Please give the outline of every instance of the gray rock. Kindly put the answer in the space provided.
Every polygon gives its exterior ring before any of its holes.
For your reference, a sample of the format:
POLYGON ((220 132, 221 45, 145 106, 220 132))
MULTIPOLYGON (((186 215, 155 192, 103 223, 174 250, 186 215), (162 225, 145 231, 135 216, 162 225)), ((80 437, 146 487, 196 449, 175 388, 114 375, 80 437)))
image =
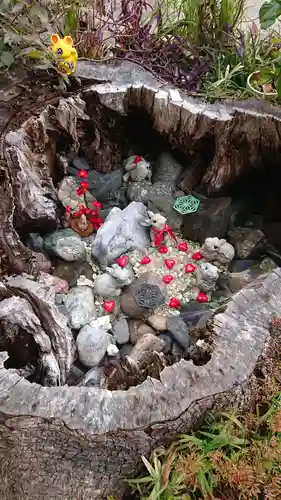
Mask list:
POLYGON ((82 157, 76 156, 71 161, 72 166, 78 171, 79 170, 89 170, 89 164, 86 158, 82 157))
POLYGON ((206 262, 202 262, 197 265, 196 274, 197 286, 201 292, 207 293, 215 290, 217 279, 218 281, 219 273, 218 268, 214 265, 210 263, 206 262))
POLYGON ((162 350, 164 354, 169 354, 172 352, 173 346, 173 339, 169 335, 165 333, 161 333, 158 337, 159 338, 165 342, 165 345, 163 349, 162 350))
POLYGON ((189 239, 203 243, 207 237, 214 237, 223 238, 227 231, 229 224, 232 211, 231 206, 231 198, 206 198, 200 195, 195 194, 195 197, 200 199, 200 203, 199 208, 196 212, 189 214, 183 216, 183 223, 184 227, 183 232, 184 239, 189 239))
POLYGON ((149 197, 151 189, 151 183, 148 181, 143 180, 145 181, 137 182, 133 182, 128 185, 127 190, 127 195, 129 200, 132 201, 141 202, 145 204, 147 204, 149 200, 149 197))
POLYGON ((181 318, 189 328, 194 327, 199 328, 203 328, 206 326, 207 322, 211 317, 213 315, 213 311, 207 303, 198 303, 197 301, 193 301, 182 307, 180 315, 181 318))
POLYGON ((95 387, 100 387, 101 385, 102 380, 104 376, 104 368, 99 366, 96 366, 87 372, 79 383, 78 386, 83 386, 90 387, 94 386, 95 387))
POLYGON ((138 319, 128 319, 128 321, 129 335, 131 344, 135 345, 142 336, 149 333, 150 334, 155 335, 155 332, 152 327, 143 322, 142 320, 138 319))
POLYGON ((54 275, 58 277, 67 281, 70 287, 76 285, 76 282, 80 275, 84 275, 87 279, 92 280, 93 271, 91 267, 87 261, 83 262, 79 261, 73 262, 66 262, 62 260, 57 263, 57 264, 54 270, 54 275))
POLYGON ((122 359, 123 359, 127 356, 129 356, 133 348, 133 346, 129 343, 123 345, 122 346, 119 351, 120 357, 122 359))
POLYGON ((161 339, 153 334, 147 333, 141 337, 133 348, 130 354, 130 358, 136 362, 138 362, 138 361, 143 353, 143 352, 152 350, 155 351, 160 352, 164 349, 165 345, 165 342, 161 339))
POLYGON ((92 288, 85 286, 78 286, 71 289, 67 295, 65 296, 64 303, 68 313, 69 322, 71 327, 77 330, 90 322, 91 320, 96 318, 97 314, 95 307, 94 301, 94 297, 93 293, 92 288))
POLYGON ((187 326, 183 320, 178 316, 172 316, 167 318, 167 326, 168 330, 174 339, 182 348, 186 350, 189 348, 190 342, 189 330, 187 326))
POLYGON ((44 241, 43 237, 38 233, 30 233, 27 240, 27 244, 31 247, 30 248, 37 252, 41 252, 43 251, 44 241))
POLYGON ((82 380, 85 375, 85 368, 83 365, 76 361, 71 367, 67 377, 67 385, 71 385, 70 386, 76 385, 82 380))
POLYGON ((242 260, 238 259, 232 261, 229 268, 231 272, 238 273, 246 270, 256 265, 260 265, 260 261, 259 260, 247 259, 242 260))
POLYGON ((157 305, 152 306, 152 301, 151 304, 151 309, 144 307, 137 301, 135 296, 135 292, 139 290, 142 285, 152 285, 157 287, 160 294, 164 296, 167 292, 165 286, 160 278, 151 272, 146 272, 137 278, 126 290, 120 297, 120 307, 124 314, 132 318, 145 318, 151 315, 151 312, 157 305))
POLYGON ((148 325, 149 324, 154 330, 159 331, 166 331, 167 329, 167 317, 162 315, 152 315, 147 318, 148 325))
POLYGON ((119 345, 120 344, 125 344, 129 342, 130 334, 128 323, 126 319, 122 317, 115 324, 112 329, 114 335, 119 345))
POLYGON ((117 208, 112 209, 109 215, 101 228, 97 232, 92 248, 92 254, 93 258, 98 260, 103 265, 107 265, 113 262, 115 259, 128 251, 135 249, 143 249, 150 245, 149 234, 147 228, 143 225, 148 218, 146 206, 139 202, 131 202, 123 211, 117 208))
POLYGON ((105 173, 99 172, 95 170, 91 170, 88 175, 89 190, 92 195, 96 197, 100 201, 104 201, 108 203, 109 197, 117 197, 120 189, 122 185, 122 180, 124 172, 124 168, 120 168, 111 172, 105 173))
POLYGON ((169 153, 165 152, 160 154, 155 164, 154 170, 155 172, 153 176, 153 184, 159 181, 172 185, 176 187, 177 182, 183 170, 183 166, 169 153))
POLYGON ((263 232, 258 229, 238 227, 228 232, 228 239, 230 243, 234 246, 235 250, 236 257, 243 259, 248 259, 260 257, 260 255, 264 252, 266 244, 265 236, 263 232))
POLYGON ((76 341, 79 359, 84 366, 91 368, 99 365, 106 353, 107 348, 111 343, 111 335, 101 327, 92 322, 92 323, 83 327, 78 334, 76 341))
POLYGON ((84 260, 86 259, 86 250, 81 238, 78 234, 71 229, 61 229, 45 237, 44 242, 44 247, 46 251, 52 255, 58 256, 68 262, 84 260))

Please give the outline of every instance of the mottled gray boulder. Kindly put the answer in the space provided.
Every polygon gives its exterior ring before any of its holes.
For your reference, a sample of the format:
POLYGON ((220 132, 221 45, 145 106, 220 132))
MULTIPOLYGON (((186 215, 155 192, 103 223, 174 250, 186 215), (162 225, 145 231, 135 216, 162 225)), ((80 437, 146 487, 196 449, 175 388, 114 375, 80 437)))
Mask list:
POLYGON ((108 196, 110 193, 111 197, 113 193, 116 193, 116 196, 122 185, 122 180, 124 172, 124 168, 120 168, 111 172, 105 173, 99 172, 95 170, 91 170, 88 175, 89 191, 94 196, 100 201, 104 202, 108 201, 108 196))
POLYGON ((145 181, 136 182, 132 182, 128 185, 127 190, 127 196, 130 201, 134 201, 141 202, 145 204, 147 204, 149 199, 150 194, 152 185, 149 181, 143 180, 145 181))
POLYGON ((95 366, 84 375, 84 376, 79 382, 78 386, 84 386, 89 387, 93 386, 96 387, 100 387, 101 385, 102 380, 104 376, 104 368, 101 366, 95 366))
POLYGON ((47 236, 44 240, 44 248, 49 254, 57 256, 68 262, 84 260, 86 259, 86 250, 82 240, 78 234, 71 229, 61 229, 47 236))
POLYGON ((233 245, 235 249, 235 256, 241 259, 245 259, 258 258, 265 251, 266 241, 264 233, 260 229, 238 227, 228 232, 228 238, 229 242, 233 245))
POLYGON ((184 225, 183 234, 184 238, 189 239, 203 243, 206 238, 213 237, 223 238, 225 235, 229 226, 231 214, 232 214, 231 199, 230 197, 222 198, 207 198, 197 194, 193 195, 201 201, 198 209, 196 212, 189 214, 183 216, 184 225))
POLYGON ((92 254, 93 258, 98 260, 103 265, 107 265, 113 262, 116 258, 130 250, 137 249, 143 249, 150 245, 149 233, 147 229, 144 225, 146 220, 148 219, 147 210, 144 204, 140 202, 132 202, 123 210, 116 208, 112 209, 103 225, 98 231, 92 247, 92 254))
POLYGON ((78 286, 71 289, 64 299, 64 304, 66 308, 69 320, 70 326, 75 329, 79 329, 90 322, 91 320, 96 318, 97 314, 95 307, 94 301, 94 297, 93 292, 91 287, 85 286, 78 286))
POLYGON ((189 347, 190 343, 189 330, 187 326, 183 320, 178 316, 172 316, 167 319, 167 328, 171 335, 174 339, 179 345, 181 347, 185 349, 186 351, 189 347))
POLYGON ((183 170, 183 166, 169 153, 165 152, 160 154, 156 161, 155 168, 155 172, 153 176, 153 183, 160 182, 165 183, 168 185, 176 187, 177 182, 183 170))
POLYGON ((128 342, 129 342, 130 334, 129 328, 127 320, 123 317, 121 317, 115 324, 112 329, 114 335, 116 339, 119 344, 124 344, 128 342))
POLYGON ((108 347, 111 343, 112 336, 106 331, 106 327, 101 326, 98 321, 93 321, 88 325, 84 326, 80 331, 77 337, 76 341, 78 352, 79 359, 84 366, 91 368, 99 365, 106 353, 108 347))

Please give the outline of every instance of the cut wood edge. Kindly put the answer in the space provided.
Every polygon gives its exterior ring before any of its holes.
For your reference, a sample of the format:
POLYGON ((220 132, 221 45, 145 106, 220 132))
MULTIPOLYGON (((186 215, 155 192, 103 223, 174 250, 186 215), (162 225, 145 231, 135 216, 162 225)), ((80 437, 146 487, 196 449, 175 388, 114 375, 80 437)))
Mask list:
POLYGON ((140 431, 152 425, 168 428, 171 423, 184 416, 185 425, 194 424, 193 409, 195 405, 207 409, 211 409, 219 396, 235 398, 239 397, 240 388, 246 386, 259 360, 270 344, 270 322, 281 313, 281 270, 277 269, 270 274, 264 276, 236 294, 228 304, 225 311, 214 316, 213 323, 215 346, 211 359, 206 365, 196 366, 190 361, 183 360, 162 370, 160 380, 148 379, 142 384, 125 392, 120 391, 112 392, 100 389, 67 386, 46 388, 30 383, 14 374, 9 377, 9 372, 1 366, 0 373, 0 412, 14 417, 24 415, 49 419, 57 419, 69 428, 97 435, 123 430, 140 431))

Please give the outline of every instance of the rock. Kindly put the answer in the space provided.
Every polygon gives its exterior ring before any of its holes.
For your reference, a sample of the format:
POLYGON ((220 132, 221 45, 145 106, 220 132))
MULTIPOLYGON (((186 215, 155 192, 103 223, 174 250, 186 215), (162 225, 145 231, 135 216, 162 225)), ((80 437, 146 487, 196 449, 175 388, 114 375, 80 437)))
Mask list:
POLYGON ((164 301, 164 296, 166 292, 165 286, 160 278, 151 272, 145 272, 139 277, 126 290, 120 297, 120 307, 124 314, 130 317, 134 317, 145 318, 151 315, 151 312, 164 301), (144 302, 140 301, 140 296, 146 301, 144 302), (141 305, 145 303, 145 306, 141 305))
POLYGON ((149 200, 149 196, 151 189, 151 183, 148 181, 143 180, 145 181, 139 182, 133 182, 128 185, 127 190, 127 194, 129 201, 143 202, 146 206, 149 200))
POLYGON ((207 262, 207 263, 202 262, 197 265, 196 274, 197 286, 201 292, 207 293, 215 290, 217 279, 218 281, 219 273, 218 268, 212 264, 207 262))
POLYGON ((101 383, 103 379, 104 375, 104 368, 99 366, 96 366, 87 372, 79 383, 78 386, 95 387, 101 387, 101 383))
POLYGON ((108 202, 108 194, 118 196, 118 193, 122 185, 122 181, 124 170, 122 167, 111 172, 105 173, 99 172, 95 170, 91 170, 88 175, 89 190, 91 194, 101 202, 108 202))
POLYGON ((112 330, 115 337, 119 345, 120 344, 125 344, 129 342, 130 334, 128 323, 126 319, 122 317, 113 326, 112 330))
POLYGON ((210 360, 211 356, 211 346, 204 341, 203 339, 199 339, 195 344, 189 347, 188 351, 188 355, 195 365, 200 366, 204 365, 205 364, 210 360))
POLYGON ((126 188, 123 186, 116 190, 112 190, 108 192, 106 201, 103 206, 105 208, 109 208, 118 207, 122 209, 123 209, 128 205, 127 192, 126 188))
POLYGON ((67 293, 69 288, 68 282, 53 275, 51 275, 42 271, 40 271, 38 275, 37 282, 45 284, 50 287, 54 287, 55 293, 59 294, 60 293, 67 293))
MULTIPOLYGON (((84 203, 83 197, 79 196, 76 192, 79 186, 79 180, 70 176, 68 177, 64 177, 60 184, 58 188, 58 197, 61 202, 64 206, 64 207, 69 206, 74 210, 78 210, 80 205, 84 203)), ((89 207, 95 199, 88 191, 85 195, 86 204, 87 203, 89 207)))
POLYGON ((172 316, 167 318, 167 326, 168 330, 173 338, 183 349, 187 350, 189 347, 190 343, 189 330, 187 326, 180 316, 172 316))
POLYGON ((68 262, 86 260, 86 250, 81 238, 78 234, 71 229, 61 229, 45 237, 44 242, 44 247, 46 251, 52 255, 58 256, 68 262))
POLYGON ((167 318, 166 316, 158 315, 152 315, 147 318, 147 321, 152 328, 157 331, 166 331, 167 329, 167 318))
POLYGON ((27 239, 27 245, 32 249, 37 252, 42 252, 43 250, 44 240, 42 236, 38 233, 30 233, 27 239))
POLYGON ((77 330, 86 325, 92 320, 96 318, 97 314, 95 307, 94 301, 94 297, 93 293, 92 288, 85 286, 78 286, 71 289, 69 293, 65 296, 64 303, 66 308, 68 312, 69 322, 71 327, 77 330))
POLYGON ((145 351, 154 351, 161 352, 163 348, 164 350, 165 344, 165 342, 161 339, 153 334, 147 333, 140 338, 133 348, 130 354, 130 359, 131 359, 137 363, 141 356, 145 351))
POLYGON ((77 261, 75 262, 67 262, 60 260, 56 266, 54 270, 54 275, 62 279, 67 281, 70 287, 76 285, 77 280, 80 275, 86 276, 87 279, 92 280, 93 271, 90 265, 86 262, 77 261))
POLYGON ((155 163, 153 179, 153 183, 160 182, 172 185, 176 187, 177 182, 183 170, 183 166, 169 153, 165 152, 160 154, 155 163))
POLYGON ((272 272, 277 266, 274 260, 269 257, 267 257, 263 259, 260 264, 261 269, 265 272, 268 273, 272 272))
POLYGON ((233 245, 235 249, 235 253, 236 257, 243 259, 257 258, 264 252, 266 243, 265 236, 263 232, 258 229, 246 228, 238 227, 228 232, 228 236, 229 242, 233 245))
POLYGON ((197 301, 193 301, 187 305, 182 308, 180 315, 180 317, 190 329, 192 327, 200 328, 204 328, 207 322, 213 314, 213 310, 211 310, 208 303, 198 303, 197 301))
POLYGON ((220 239, 216 237, 212 238, 213 237, 208 237, 202 246, 201 251, 202 256, 208 261, 209 261, 223 265, 229 264, 233 258, 235 253, 234 247, 224 239, 220 239))
POLYGON ((195 194, 193 195, 200 199, 200 203, 199 208, 196 212, 189 214, 183 216, 183 236, 185 239, 189 239, 203 243, 207 237, 214 237, 223 238, 227 231, 229 225, 231 214, 231 198, 206 198, 195 194))
POLYGON ((130 250, 137 249, 141 250, 150 245, 149 234, 147 228, 143 225, 148 218, 146 206, 139 202, 132 202, 122 211, 117 208, 111 210, 109 215, 101 228, 97 232, 92 248, 92 254, 93 258, 98 260, 103 265, 107 265, 113 262, 116 258, 130 250))
POLYGON ((155 332, 152 327, 148 325, 141 320, 137 319, 128 319, 129 336, 131 344, 135 345, 142 336, 149 333, 155 335, 155 332))
POLYGON ((100 326, 98 322, 93 321, 90 324, 83 327, 78 334, 76 341, 78 352, 79 359, 84 366, 91 368, 99 365, 106 353, 108 347, 111 343, 111 336, 106 330, 106 326, 100 326))
POLYGON ((85 367, 77 361, 71 366, 71 367, 67 377, 67 385, 71 386, 76 385, 82 380, 85 375, 85 367))
POLYGON ((161 333, 158 337, 159 338, 165 342, 165 345, 163 349, 162 350, 164 354, 169 354, 172 352, 173 346, 173 339, 169 335, 165 333, 161 333))
POLYGON ((233 260, 230 264, 230 268, 229 266, 230 272, 237 273, 239 273, 244 271, 256 265, 257 265, 261 264, 259 260, 248 259, 242 260, 236 259, 238 260, 233 260))
POLYGON ((133 348, 132 344, 126 343, 128 344, 123 344, 119 351, 120 357, 122 359, 123 359, 127 356, 129 356, 133 348))
POLYGON ((82 170, 89 170, 89 164, 86 158, 78 156, 77 156, 70 160, 70 162, 72 165, 77 171, 82 170))
POLYGON ((281 222, 279 221, 272 221, 274 222, 269 222, 265 224, 264 229, 264 233, 266 237, 269 244, 274 245, 277 249, 281 250, 281 222))

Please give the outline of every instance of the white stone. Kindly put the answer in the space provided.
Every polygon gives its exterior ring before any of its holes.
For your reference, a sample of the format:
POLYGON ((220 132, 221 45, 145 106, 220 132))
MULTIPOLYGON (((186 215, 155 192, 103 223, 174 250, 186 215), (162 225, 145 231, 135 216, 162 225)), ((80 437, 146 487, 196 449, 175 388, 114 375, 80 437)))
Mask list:
POLYGON ((111 335, 100 326, 92 324, 90 324, 83 327, 80 331, 77 337, 76 342, 78 353, 79 359, 84 366, 91 368, 99 365, 106 353, 108 348, 111 343, 111 335))

